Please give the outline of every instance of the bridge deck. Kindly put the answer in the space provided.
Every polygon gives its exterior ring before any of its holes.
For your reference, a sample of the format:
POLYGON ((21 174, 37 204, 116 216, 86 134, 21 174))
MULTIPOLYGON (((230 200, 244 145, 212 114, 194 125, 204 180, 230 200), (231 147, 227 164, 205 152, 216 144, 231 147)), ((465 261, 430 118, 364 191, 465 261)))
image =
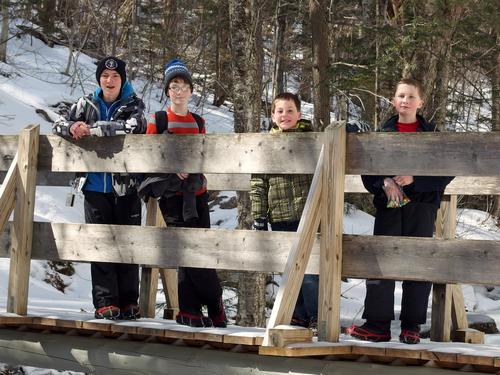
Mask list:
POLYGON ((39 330, 46 332, 71 333, 88 336, 148 341, 152 340, 165 343, 171 343, 181 340, 188 345, 201 347, 205 345, 222 349, 232 350, 237 347, 244 351, 258 351, 260 355, 292 357, 325 357, 331 359, 337 359, 357 361, 371 361, 379 363, 393 363, 405 365, 434 365, 445 368, 456 369, 468 368, 478 371, 495 373, 500 370, 500 346, 459 343, 446 343, 426 342, 416 345, 407 345, 394 341, 386 343, 373 343, 350 339, 342 334, 340 343, 316 342, 291 344, 283 348, 260 346, 266 329, 229 326, 225 329, 215 328, 193 328, 180 325, 171 320, 157 319, 142 319, 135 321, 113 321, 94 319, 89 313, 52 315, 51 314, 22 316, 6 313, 0 313, 0 327, 20 327, 24 329, 39 330))

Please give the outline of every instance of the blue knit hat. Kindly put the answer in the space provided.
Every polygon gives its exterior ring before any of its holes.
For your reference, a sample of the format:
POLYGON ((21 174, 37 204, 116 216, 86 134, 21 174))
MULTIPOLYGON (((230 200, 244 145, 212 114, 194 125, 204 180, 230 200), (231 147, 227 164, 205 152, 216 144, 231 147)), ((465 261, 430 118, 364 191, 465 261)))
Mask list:
POLYGON ((185 79, 189 84, 192 92, 193 90, 193 83, 191 75, 187 67, 182 60, 178 59, 171 59, 165 66, 165 70, 164 72, 166 84, 165 87, 165 92, 168 96, 168 88, 171 80, 177 77, 181 77, 185 79))

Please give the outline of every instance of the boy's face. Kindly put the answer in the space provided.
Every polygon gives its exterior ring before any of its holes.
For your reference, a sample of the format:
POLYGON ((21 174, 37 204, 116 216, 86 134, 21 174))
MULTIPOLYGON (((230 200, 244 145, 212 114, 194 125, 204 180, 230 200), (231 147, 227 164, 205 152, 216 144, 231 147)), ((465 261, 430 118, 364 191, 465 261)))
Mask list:
POLYGON ((423 101, 420 96, 419 91, 416 86, 405 84, 399 84, 394 97, 392 103, 396 110, 399 115, 408 116, 415 116, 418 109, 422 107, 423 101))
POLYGON ((280 99, 275 102, 275 107, 274 111, 271 116, 273 122, 277 124, 280 129, 285 130, 291 129, 295 127, 301 116, 301 114, 298 110, 293 100, 286 100, 280 99))
POLYGON ((187 105, 190 98, 192 94, 190 84, 180 77, 176 77, 170 81, 168 89, 168 93, 171 100, 173 104, 178 105, 187 105))
POLYGON ((109 102, 113 101, 117 99, 120 93, 121 89, 121 77, 116 70, 105 69, 101 74, 99 81, 100 86, 103 92, 103 97, 105 101, 109 102))

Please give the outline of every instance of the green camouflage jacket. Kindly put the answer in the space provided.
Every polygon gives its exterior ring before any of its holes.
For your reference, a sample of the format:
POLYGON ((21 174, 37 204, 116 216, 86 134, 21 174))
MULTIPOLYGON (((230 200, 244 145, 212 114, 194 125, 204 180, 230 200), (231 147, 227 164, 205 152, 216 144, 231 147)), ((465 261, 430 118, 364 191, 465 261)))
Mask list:
MULTIPOLYGON (((250 195, 251 201, 251 210, 253 219, 267 219, 270 223, 283 222, 299 221, 306 202, 308 193, 312 179, 312 175, 284 174, 256 174, 252 176, 250 183, 251 187, 250 195)), ((311 124, 304 121, 300 121, 296 128, 285 131, 286 133, 291 132, 305 132, 312 131, 311 124)), ((271 134, 284 133, 275 124, 270 131, 271 134)))

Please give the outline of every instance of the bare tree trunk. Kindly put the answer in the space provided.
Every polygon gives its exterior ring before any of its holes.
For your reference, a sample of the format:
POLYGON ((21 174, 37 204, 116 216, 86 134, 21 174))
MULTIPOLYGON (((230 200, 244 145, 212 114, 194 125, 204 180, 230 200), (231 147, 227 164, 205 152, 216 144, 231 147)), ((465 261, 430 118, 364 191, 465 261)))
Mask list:
POLYGON ((313 88, 314 118, 313 125, 316 131, 322 131, 330 122, 330 99, 328 70, 329 64, 328 22, 328 0, 309 0, 310 19, 312 34, 313 68, 312 66, 313 88))
POLYGON ((276 19, 274 41, 274 61, 272 81, 272 88, 273 86, 272 94, 273 98, 279 93, 284 92, 284 82, 285 60, 285 55, 287 51, 285 35, 288 21, 288 11, 289 5, 288 1, 278 0, 276 8, 276 19))
POLYGON ((128 62, 129 66, 128 71, 130 78, 130 80, 134 80, 136 75, 136 65, 134 60, 135 54, 134 52, 136 31, 137 25, 137 0, 132 0, 131 8, 131 21, 130 30, 128 34, 128 41, 127 45, 128 49, 128 62))
MULTIPOLYGON (((255 132, 260 129, 261 103, 261 90, 263 58, 262 39, 261 31, 262 27, 262 20, 259 12, 261 5, 258 0, 229 0, 230 30, 230 39, 232 59, 233 88, 234 118, 234 129, 236 133, 255 132)), ((265 326, 265 274, 254 272, 240 274, 236 324, 246 326, 265 326)), ((250 228, 250 201, 248 193, 238 193, 238 228, 250 228)))
POLYGON ((222 0, 217 3, 217 12, 218 26, 216 32, 215 62, 216 72, 216 79, 214 83, 214 96, 213 105, 218 107, 223 104, 231 87, 231 75, 229 74, 230 68, 229 38, 227 31, 229 28, 229 17, 227 0, 222 0))
MULTIPOLYGON (((496 50, 495 55, 493 59, 493 68, 491 74, 492 98, 492 131, 500 131, 500 32, 497 31, 496 36, 496 50)), ((496 216, 500 222, 500 196, 496 195, 494 199, 492 210, 492 215, 496 216)))
POLYGON ((7 47, 8 33, 9 31, 8 27, 9 23, 8 10, 8 0, 1 0, 1 5, 2 25, 0 37, 0 61, 6 62, 7 52, 7 47))
POLYGON ((178 57, 178 48, 177 50, 178 43, 172 43, 172 41, 177 41, 179 35, 179 31, 178 31, 181 26, 177 14, 177 10, 178 8, 176 0, 165 0, 164 10, 163 39, 163 61, 167 61, 174 57, 178 57))

